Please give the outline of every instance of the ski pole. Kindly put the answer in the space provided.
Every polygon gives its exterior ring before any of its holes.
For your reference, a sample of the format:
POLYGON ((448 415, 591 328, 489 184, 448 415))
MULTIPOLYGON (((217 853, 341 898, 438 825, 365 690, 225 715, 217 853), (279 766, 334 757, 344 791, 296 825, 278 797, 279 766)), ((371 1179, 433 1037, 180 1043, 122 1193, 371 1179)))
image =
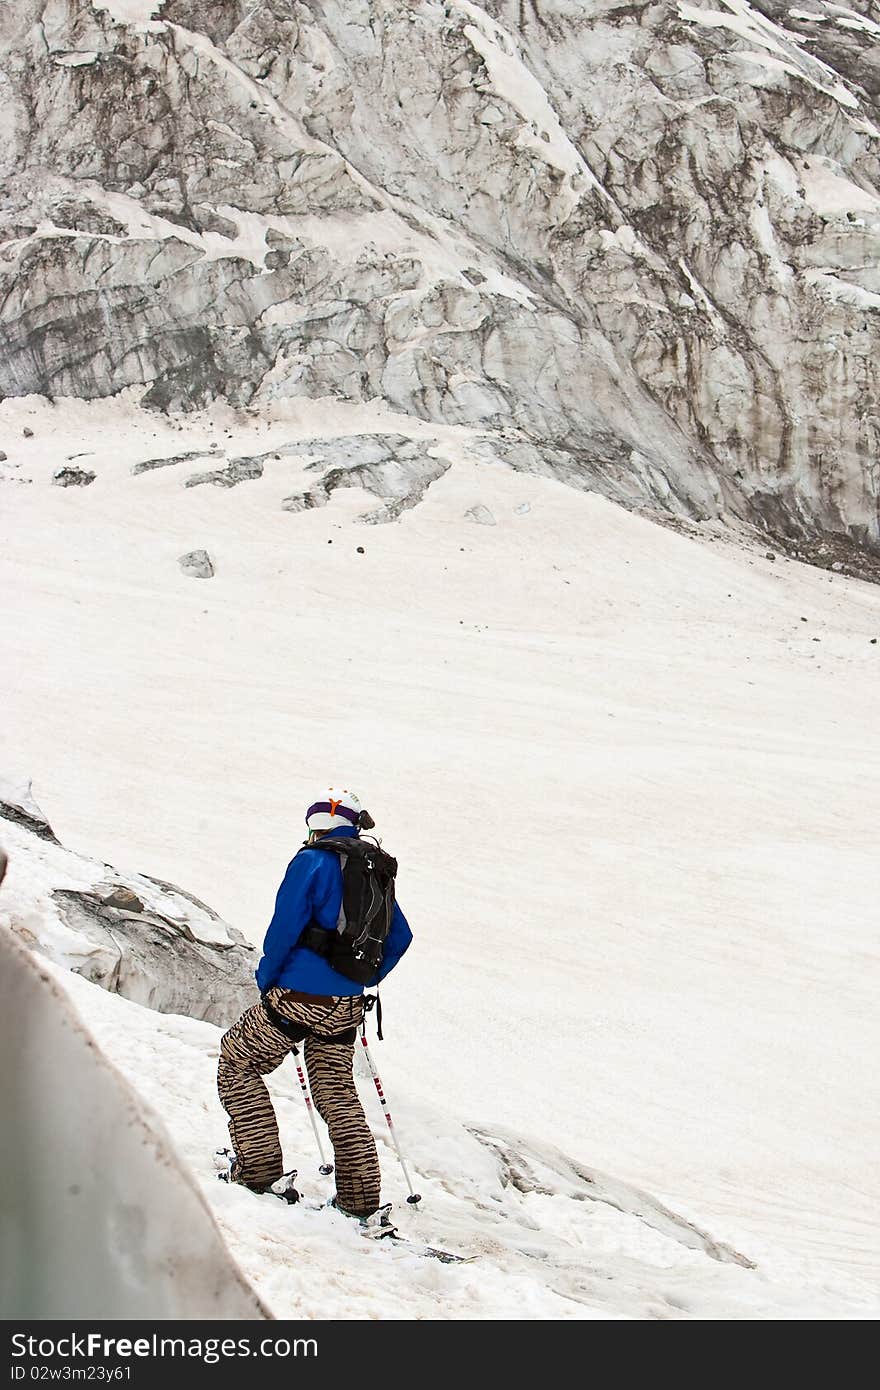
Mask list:
POLYGON ((387 1101, 385 1097, 380 1077, 374 1063, 367 1042, 365 1023, 360 1035, 367 1063, 375 1085, 392 1140, 404 1174, 410 1194, 407 1199, 408 1204, 416 1205, 422 1200, 420 1195, 414 1191, 408 1170, 396 1135, 387 1101))
POLYGON ((305 1103, 318 1147, 321 1161, 318 1171, 323 1175, 329 1175, 334 1171, 333 1164, 327 1164, 314 1113, 313 1103, 309 1092, 307 1083, 299 1057, 299 1048, 293 1047, 292 1054, 295 1059, 296 1068, 305 1103))

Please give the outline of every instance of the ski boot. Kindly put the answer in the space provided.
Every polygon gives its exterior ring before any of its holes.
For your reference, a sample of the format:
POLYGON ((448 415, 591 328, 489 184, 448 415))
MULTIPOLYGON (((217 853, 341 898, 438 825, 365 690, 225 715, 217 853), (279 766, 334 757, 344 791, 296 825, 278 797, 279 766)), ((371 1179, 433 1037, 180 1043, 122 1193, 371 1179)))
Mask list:
POLYGON ((358 1216, 348 1211, 340 1205, 335 1196, 328 1200, 327 1206, 337 1210, 343 1215, 359 1224, 361 1234, 370 1239, 396 1238, 397 1231, 391 1220, 392 1203, 387 1203, 381 1206, 372 1214, 365 1216, 358 1216))
POLYGON ((213 1163, 219 1181, 230 1182, 232 1170, 236 1157, 233 1151, 227 1148, 214 1150, 213 1163))
MULTIPOLYGON (((292 1170, 266 1188, 247 1188, 258 1193, 267 1192, 290 1204, 298 1202, 301 1196, 293 1183, 297 1175, 297 1170, 292 1170)), ((235 1181, 233 1174, 236 1157, 233 1151, 226 1148, 214 1151, 214 1166, 217 1173, 218 1180, 230 1183, 235 1181)))
POLYGON ((296 1204, 300 1199, 300 1195, 294 1184, 297 1174, 297 1170, 291 1170, 270 1186, 267 1191, 273 1195, 290 1204, 296 1204))

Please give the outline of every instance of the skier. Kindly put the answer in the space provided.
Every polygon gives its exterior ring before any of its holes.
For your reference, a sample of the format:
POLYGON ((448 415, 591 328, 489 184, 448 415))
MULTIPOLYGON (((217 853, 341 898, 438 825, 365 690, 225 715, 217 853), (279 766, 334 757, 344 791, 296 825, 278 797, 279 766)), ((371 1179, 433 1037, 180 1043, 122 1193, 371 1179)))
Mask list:
MULTIPOLYGON (((353 1080, 354 1043, 363 1014, 363 982, 350 978, 328 960, 345 920, 341 853, 317 847, 324 836, 334 848, 359 839, 359 831, 374 824, 353 792, 331 788, 321 793, 305 812, 309 838, 291 862, 279 890, 255 979, 262 998, 222 1038, 217 1080, 220 1100, 228 1114, 233 1151, 229 1179, 262 1193, 284 1176, 276 1114, 262 1076, 278 1068, 296 1043, 304 1040, 305 1059, 315 1107, 327 1124, 334 1151, 337 1190, 334 1204, 346 1214, 365 1219, 380 1209, 380 1176, 377 1152, 353 1080)), ((393 969, 412 941, 412 932, 395 900, 377 970, 364 983, 375 986, 393 969)), ((294 1201, 298 1198, 292 1186, 281 1194, 294 1201)), ((345 957, 334 956, 337 965, 350 969, 345 957)), ((379 851, 377 857, 395 868, 395 862, 379 851)), ((353 848, 345 859, 356 858, 353 848)))

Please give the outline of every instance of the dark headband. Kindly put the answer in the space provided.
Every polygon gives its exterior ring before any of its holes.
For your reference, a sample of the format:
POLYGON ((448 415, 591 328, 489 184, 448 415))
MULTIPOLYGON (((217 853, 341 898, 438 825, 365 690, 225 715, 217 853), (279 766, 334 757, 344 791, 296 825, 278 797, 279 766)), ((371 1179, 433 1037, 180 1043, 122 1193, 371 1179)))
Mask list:
POLYGON ((313 813, 324 813, 341 816, 354 825, 358 824, 358 813, 344 806, 339 802, 332 803, 328 802, 319 802, 310 806, 306 813, 306 822, 313 813))

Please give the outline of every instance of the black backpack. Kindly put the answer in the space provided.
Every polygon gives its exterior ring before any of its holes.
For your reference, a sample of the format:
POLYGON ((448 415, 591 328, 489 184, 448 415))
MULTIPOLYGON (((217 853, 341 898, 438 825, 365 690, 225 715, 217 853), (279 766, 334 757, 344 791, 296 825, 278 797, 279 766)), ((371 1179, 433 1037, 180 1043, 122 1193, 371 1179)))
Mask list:
POLYGON ((312 924, 305 928, 298 942, 324 957, 332 967, 348 979, 365 985, 372 980, 381 964, 394 913, 397 861, 374 842, 353 837, 334 838, 325 834, 303 848, 334 852, 339 856, 343 877, 343 898, 336 930, 331 932, 312 924))

